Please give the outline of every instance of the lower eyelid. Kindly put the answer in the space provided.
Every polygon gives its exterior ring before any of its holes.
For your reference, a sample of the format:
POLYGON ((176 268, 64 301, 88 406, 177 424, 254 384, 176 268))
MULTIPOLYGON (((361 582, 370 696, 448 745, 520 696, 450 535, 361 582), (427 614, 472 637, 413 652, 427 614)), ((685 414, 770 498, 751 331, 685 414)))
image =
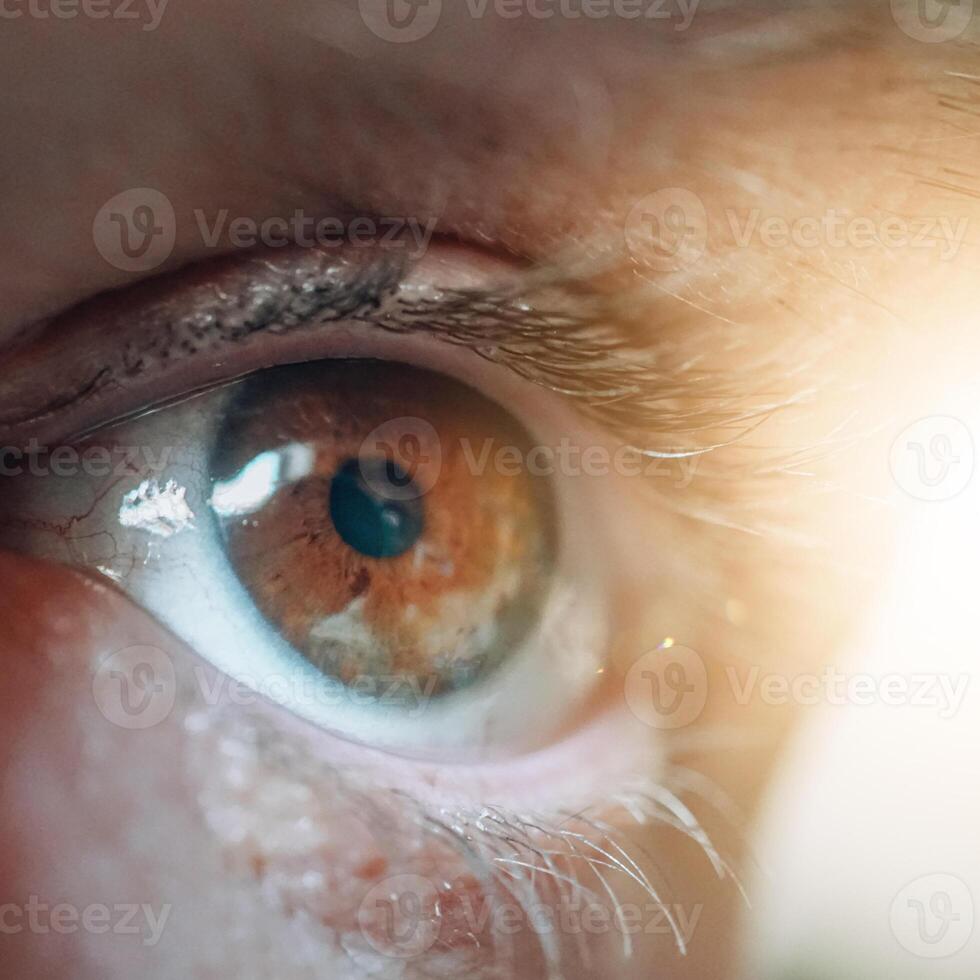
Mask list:
MULTIPOLYGON (((657 923, 666 952, 688 937, 672 934, 670 907, 660 917, 661 898, 648 857, 633 844, 629 828, 636 821, 664 819, 656 794, 644 798, 641 786, 653 784, 637 767, 628 779, 596 788, 629 804, 558 804, 554 810, 536 809, 531 799, 509 808, 500 789, 484 803, 460 801, 462 786, 443 798, 433 786, 423 801, 404 784, 393 789, 381 771, 364 770, 349 760, 324 764, 313 748, 239 710, 223 716, 209 708, 208 717, 189 717, 191 772, 201 788, 197 795, 205 818, 233 874, 254 882, 275 913, 301 917, 365 964, 382 965, 393 957, 407 961, 411 974, 484 976, 482 970, 526 969, 530 963, 573 972, 579 956, 573 935, 537 927, 544 909, 558 917, 561 908, 603 910, 609 924, 623 904, 642 911, 643 919, 657 923), (385 915, 390 901, 410 909, 414 930, 407 938, 385 915), (501 911, 512 928, 498 933, 501 911), (514 915, 531 917, 514 930, 514 915)), ((631 941, 612 925, 590 937, 593 954, 612 964, 630 956, 631 941)))
MULTIPOLYGON (((264 921, 289 920, 315 944, 347 949, 360 964, 390 962, 390 951, 406 952, 363 907, 394 890, 412 900, 436 892, 442 908, 431 949, 411 952, 410 965, 424 972, 445 968, 446 960, 473 977, 491 963, 563 963, 578 962, 574 935, 538 933, 527 924, 508 934, 478 933, 476 946, 471 921, 485 906, 516 910, 601 903, 610 915, 618 902, 641 909, 647 921, 659 900, 641 880, 656 873, 650 857, 630 842, 635 821, 665 819, 655 788, 667 762, 650 733, 628 716, 616 691, 588 725, 551 748, 518 761, 483 767, 433 765, 401 760, 337 740, 268 705, 241 706, 208 667, 211 684, 201 685, 197 656, 170 637, 116 591, 65 569, 53 569, 49 609, 27 618, 53 626, 46 642, 33 635, 20 654, 39 664, 57 665, 62 682, 36 685, 50 707, 25 721, 19 744, 32 743, 34 726, 44 723, 85 748, 84 805, 73 807, 73 832, 84 840, 94 832, 95 809, 138 787, 150 796, 121 803, 117 819, 136 808, 189 807, 179 821, 203 824, 225 875, 241 883, 244 897, 265 907, 264 921), (136 643, 163 650, 174 666, 173 708, 154 728, 133 732, 106 718, 92 696, 92 674, 105 677, 103 656, 136 643), (59 652, 58 622, 73 639, 74 664, 59 652), (155 765, 160 769, 137 777, 128 767, 155 765), (208 703, 205 690, 222 692, 208 703)), ((30 560, 0 557, 0 575, 7 583, 8 641, 18 638, 15 610, 25 606, 7 564, 30 560)), ((618 963, 625 956, 622 932, 612 928, 590 939, 594 954, 618 963)), ((158 840, 147 851, 129 850, 127 860, 152 864, 161 855, 158 840)), ((664 953, 672 955, 676 944, 663 918, 655 917, 664 953)), ((170 860, 164 897, 182 873, 180 859, 170 860)))
MULTIPOLYGON (((205 859, 207 868, 219 859, 224 875, 241 882, 249 902, 264 903, 266 916, 298 921, 314 941, 358 951, 359 957, 385 957, 377 948, 392 941, 374 919, 365 919, 361 911, 370 897, 392 887, 436 888, 443 910, 432 951, 414 951, 411 962, 420 969, 452 954, 476 968, 517 955, 513 943, 525 947, 523 963, 544 957, 540 938, 530 926, 508 935, 483 934, 477 947, 468 916, 479 918, 484 900, 519 910, 598 893, 600 873, 620 900, 654 901, 628 872, 604 867, 602 854, 616 854, 616 862, 642 861, 625 836, 614 851, 618 819, 605 802, 649 780, 658 763, 625 732, 614 736, 600 723, 576 742, 525 762, 526 774, 517 781, 506 765, 476 776, 470 770, 408 764, 335 741, 270 707, 242 707, 226 697, 208 705, 190 669, 197 659, 115 590, 70 570, 0 553, 8 641, 17 644, 21 619, 28 624, 23 648, 7 654, 44 677, 31 684, 36 697, 20 723, 13 756, 44 740, 50 767, 63 749, 73 757, 74 779, 54 786, 72 797, 72 834, 84 842, 120 824, 113 848, 128 838, 120 825, 140 814, 167 812, 166 825, 203 824, 216 854, 205 859), (169 707, 151 727, 133 729, 111 694, 109 667, 123 665, 114 655, 135 645, 158 650, 173 665, 173 679, 160 691, 169 707), (612 822, 601 832, 569 815, 597 802, 592 819, 612 822), (584 768, 597 775, 587 786, 576 785, 584 768), (61 649, 65 635, 73 638, 70 657, 61 649), (533 888, 526 874, 531 863, 538 867, 533 888), (592 833, 597 852, 582 843, 592 833), (47 635, 38 635, 36 624, 48 624, 47 635)), ((123 850, 128 874, 160 875, 161 841, 128 840, 123 850)), ((8 783, 9 801, 25 819, 52 801, 36 780, 8 783)), ((159 897, 171 899, 191 856, 180 852, 167 858, 166 884, 157 883, 159 897)), ((25 680, 8 660, 4 686, 25 680)), ((563 948, 547 955, 574 958, 574 950, 563 948)), ((617 956, 621 934, 609 932, 617 956)), ((38 867, 33 882, 47 874, 38 867)))
MULTIPOLYGON (((591 891, 597 883, 588 861, 612 846, 607 835, 626 812, 595 800, 632 790, 635 809, 642 809, 637 791, 654 768, 649 758, 641 768, 635 759, 614 777, 608 772, 583 797, 581 785, 562 802, 555 795, 550 810, 526 787, 515 792, 502 781, 421 766, 417 774, 393 773, 384 759, 376 768, 364 765, 357 748, 325 762, 317 752, 318 732, 306 738, 252 712, 209 708, 188 718, 191 771, 201 780, 200 805, 232 868, 261 882, 290 910, 304 912, 357 945, 364 942, 364 922, 358 919, 366 897, 405 875, 438 893, 444 909, 471 902, 470 914, 514 873, 514 883, 522 881, 521 866, 538 868, 539 883, 527 895, 511 884, 520 903, 551 903, 566 890, 574 894, 580 883, 591 891), (608 826, 604 835, 572 815, 587 813, 608 826), (598 853, 575 854, 585 838, 594 836, 598 853), (470 797, 469 782, 483 794, 470 797), (541 861, 541 852, 548 847, 553 855, 541 861)), ((473 935, 442 920, 438 955, 467 950, 476 958, 491 951, 472 948, 473 935)), ((589 765, 588 755, 562 755, 564 771, 589 765)), ((617 877, 614 868, 610 886, 623 891, 637 884, 630 872, 617 877)), ((599 758, 609 760, 609 742, 598 737, 594 772, 600 772, 599 758)), ((410 897, 418 897, 416 884, 409 881, 410 897)))

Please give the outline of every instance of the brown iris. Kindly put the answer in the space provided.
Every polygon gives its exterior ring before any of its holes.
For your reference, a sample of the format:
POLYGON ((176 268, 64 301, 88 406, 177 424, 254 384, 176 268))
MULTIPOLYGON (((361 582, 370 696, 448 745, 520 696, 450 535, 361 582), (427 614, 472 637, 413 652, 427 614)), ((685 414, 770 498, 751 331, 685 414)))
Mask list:
POLYGON ((446 693, 478 680, 503 662, 538 620, 555 560, 552 504, 547 483, 515 462, 527 458, 529 436, 510 414, 474 390, 446 376, 402 364, 368 360, 335 360, 268 370, 241 384, 230 404, 211 459, 212 507, 222 527, 229 561, 258 608, 290 644, 325 673, 346 683, 407 679, 431 693, 446 693), (511 465, 496 466, 503 448, 511 465))

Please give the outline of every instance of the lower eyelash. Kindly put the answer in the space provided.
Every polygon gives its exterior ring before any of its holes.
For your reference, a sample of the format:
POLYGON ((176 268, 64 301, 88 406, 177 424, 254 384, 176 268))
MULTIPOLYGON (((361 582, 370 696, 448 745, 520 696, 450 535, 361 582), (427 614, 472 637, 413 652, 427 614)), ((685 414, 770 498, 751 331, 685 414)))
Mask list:
MULTIPOLYGON (((304 919, 324 930, 358 967, 375 976, 388 960, 367 938, 357 912, 364 897, 390 878, 408 875, 430 882, 437 897, 438 935, 428 950, 398 962, 402 978, 445 975, 484 978, 513 975, 503 968, 518 956, 512 936, 473 930, 474 912, 501 901, 519 912, 551 980, 566 977, 571 948, 553 929, 542 929, 532 910, 539 906, 579 908, 603 903, 614 919, 622 910, 622 893, 639 890, 646 907, 660 911, 680 954, 686 952, 686 937, 657 878, 656 860, 618 827, 631 822, 640 826, 660 822, 697 842, 719 877, 737 879, 679 793, 711 794, 704 778, 688 769, 669 768, 660 780, 639 775, 606 800, 573 810, 536 814, 493 805, 460 808, 432 806, 403 791, 371 787, 361 774, 339 769, 317 758, 261 717, 240 711, 225 714, 201 711, 187 715, 192 774, 201 786, 198 798, 205 821, 216 836, 231 870, 257 883, 261 896, 282 915, 304 919), (339 837, 343 842, 339 853, 331 854, 339 837)), ((588 936, 575 932, 576 964, 589 962, 588 936)), ((621 955, 627 961, 633 952, 633 937, 623 929, 621 955)))

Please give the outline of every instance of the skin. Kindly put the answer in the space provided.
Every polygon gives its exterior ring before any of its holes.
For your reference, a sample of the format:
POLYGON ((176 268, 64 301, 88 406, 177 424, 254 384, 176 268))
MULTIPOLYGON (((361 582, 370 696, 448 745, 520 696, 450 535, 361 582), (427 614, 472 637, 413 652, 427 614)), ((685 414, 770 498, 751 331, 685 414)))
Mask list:
MULTIPOLYGON (((776 663, 785 674, 853 656, 856 640, 890 610, 872 597, 903 515, 863 504, 894 492, 887 475, 888 433, 936 409, 935 393, 970 379, 977 212, 973 128, 975 49, 965 41, 927 44, 903 33, 887 8, 747 5, 700 11, 684 32, 659 22, 474 18, 454 3, 426 39, 391 44, 367 30, 355 4, 172 1, 155 30, 110 20, 10 19, 0 32, 0 172, 8 189, 0 203, 0 341, 21 346, 39 334, 37 324, 81 301, 141 278, 108 264, 92 244, 93 215, 126 188, 158 187, 174 205, 179 235, 164 273, 225 252, 200 240, 193 209, 261 219, 293 213, 433 217, 439 235, 518 268, 585 257, 598 268, 588 289, 627 296, 650 324, 685 322, 708 366, 752 376, 753 365, 775 359, 785 373, 780 390, 819 389, 753 437, 789 448, 818 444, 845 419, 862 419, 839 453, 821 455, 815 470, 837 491, 795 500, 789 533, 752 534, 676 516, 669 506, 637 519, 675 565, 635 574, 630 596, 650 597, 650 620, 622 640, 603 719, 574 752, 462 774, 432 763, 403 768, 381 752, 357 752, 307 729, 274 706, 203 705, 191 695, 163 723, 138 733, 107 724, 92 696, 92 665, 106 652, 142 643, 167 649, 182 678, 200 661, 133 601, 96 576, 12 552, 0 554, 2 622, 0 900, 23 904, 31 894, 77 907, 131 902, 172 909, 157 943, 115 933, 27 931, 2 937, 10 975, 30 977, 358 977, 363 968, 337 945, 363 892, 395 873, 428 873, 453 863, 443 844, 413 836, 401 811, 382 845, 393 789, 408 790, 438 807, 502 800, 517 809, 548 808, 577 788, 612 794, 616 775, 649 755, 652 775, 664 764, 666 736, 621 716, 626 670, 638 653, 670 632, 695 649, 724 650, 723 663, 776 663), (904 245, 784 246, 756 238, 740 248, 734 231, 755 208, 791 222, 827 214, 922 216, 966 231, 947 251, 904 245), (709 247, 687 274, 671 280, 657 264, 656 242, 631 232, 631 211, 644 196, 678 186, 698 195, 710 219, 709 247), (795 373, 792 344, 830 335, 834 342, 795 373), (297 755, 293 762, 256 748, 255 731, 297 755), (722 608, 739 581, 750 622, 722 608), (354 781, 336 776, 342 761, 358 770, 354 781), (308 871, 327 883, 304 891, 308 871), (704 615, 696 594, 717 600, 704 615)), ((593 963, 567 962, 567 976, 735 977, 746 935, 737 888, 714 875, 698 844, 654 823, 641 827, 616 817, 637 852, 652 853, 678 907, 701 910, 688 957, 679 957, 669 934, 641 936, 630 959, 608 935, 591 940, 593 963)), ((777 761, 805 708, 714 703, 673 754, 720 785, 737 803, 738 819, 704 816, 705 824, 747 881, 754 859, 746 842, 777 761)), ((525 928, 499 975, 543 976, 541 949, 525 928)), ((776 908, 799 879, 776 879, 754 893, 776 908)), ((401 959, 371 960, 376 975, 399 976, 401 959)), ((464 968, 473 976, 494 975, 479 958, 464 968)), ((609 546, 627 553, 628 525, 609 546)), ((727 501, 758 499, 755 483, 727 501)), ((43 348, 29 358, 43 379, 43 348)), ((623 900, 643 900, 627 881, 623 900)), ((406 977, 432 966, 410 961, 406 977)))

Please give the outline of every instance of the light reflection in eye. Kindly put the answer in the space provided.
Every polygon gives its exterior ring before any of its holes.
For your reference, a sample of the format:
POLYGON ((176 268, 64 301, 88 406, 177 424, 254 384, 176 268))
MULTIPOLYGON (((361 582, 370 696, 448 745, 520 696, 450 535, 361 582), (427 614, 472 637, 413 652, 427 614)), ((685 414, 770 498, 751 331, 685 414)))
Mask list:
POLYGON ((292 443, 285 446, 261 452, 233 476, 226 480, 216 480, 209 502, 214 513, 222 518, 241 518, 265 506, 283 482, 291 482, 307 476, 312 472, 314 453, 310 446, 292 443))
POLYGON ((195 515, 186 502, 186 487, 178 486, 175 481, 169 480, 162 486, 155 480, 143 480, 139 486, 124 495, 119 511, 119 522, 123 527, 141 529, 151 534, 168 537, 193 526, 195 515))

